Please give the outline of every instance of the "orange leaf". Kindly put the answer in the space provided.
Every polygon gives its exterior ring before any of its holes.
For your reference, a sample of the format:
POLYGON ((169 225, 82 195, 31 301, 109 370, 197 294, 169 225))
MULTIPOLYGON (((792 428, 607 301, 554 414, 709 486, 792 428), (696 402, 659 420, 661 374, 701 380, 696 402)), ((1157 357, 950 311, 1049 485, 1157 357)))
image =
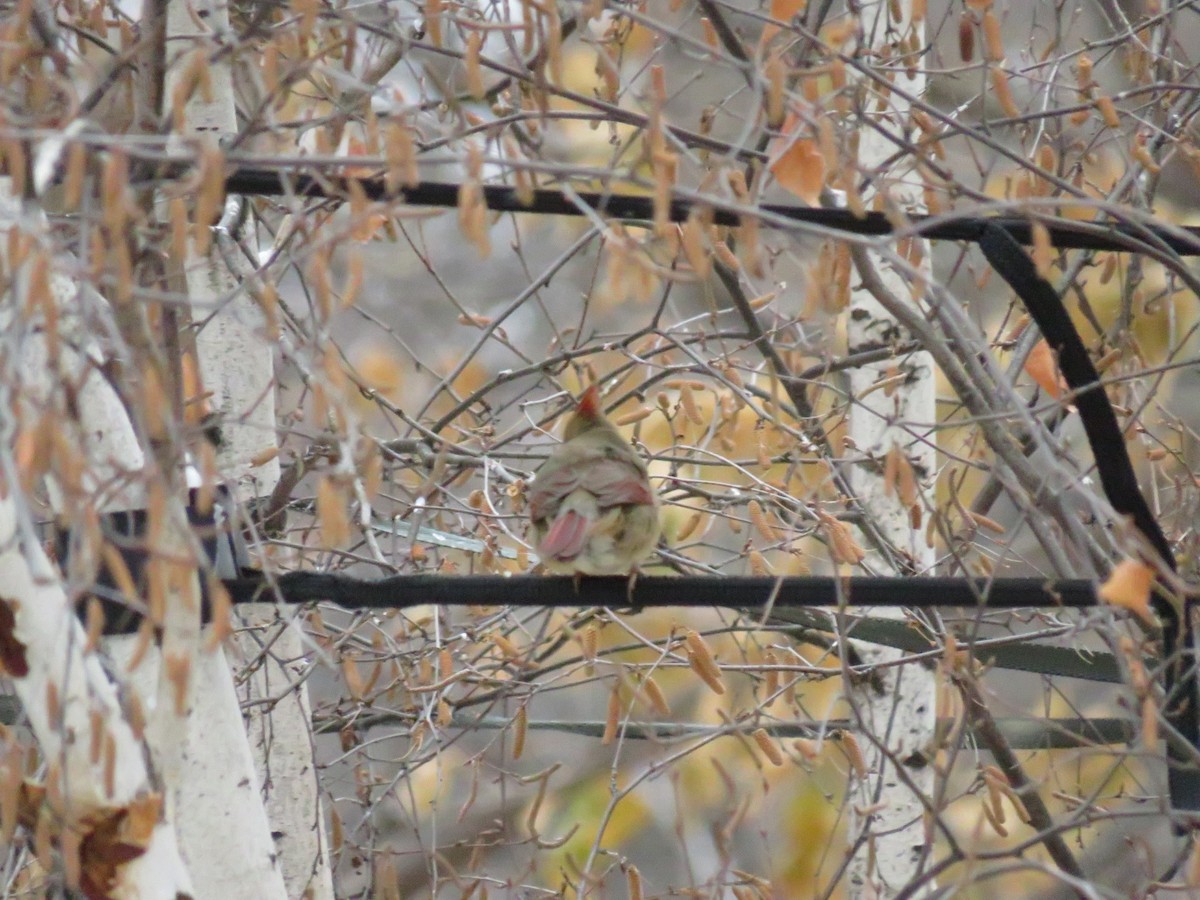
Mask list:
MULTIPOLYGON (((772 19, 786 23, 792 22, 794 17, 805 11, 807 4, 807 0, 771 0, 770 7, 770 15, 772 19)), ((760 39, 760 48, 766 45, 779 32, 781 27, 771 22, 764 26, 760 39)))
POLYGON ((1025 362, 1024 369, 1045 393, 1055 399, 1060 398, 1066 390, 1067 386, 1058 368, 1056 357, 1044 337, 1034 345, 1025 362))
POLYGON ((778 21, 789 22, 798 14, 805 11, 807 4, 807 0, 771 0, 770 7, 770 16, 778 21))
POLYGON ((816 205, 825 180, 826 169, 824 158, 814 141, 806 139, 796 139, 770 165, 770 169, 779 184, 789 191, 812 205, 816 205))
POLYGON ((1150 598, 1153 575, 1151 568, 1138 560, 1125 559, 1114 568, 1098 592, 1099 598, 1110 604, 1130 610, 1151 625, 1155 624, 1155 619, 1150 606, 1150 598))

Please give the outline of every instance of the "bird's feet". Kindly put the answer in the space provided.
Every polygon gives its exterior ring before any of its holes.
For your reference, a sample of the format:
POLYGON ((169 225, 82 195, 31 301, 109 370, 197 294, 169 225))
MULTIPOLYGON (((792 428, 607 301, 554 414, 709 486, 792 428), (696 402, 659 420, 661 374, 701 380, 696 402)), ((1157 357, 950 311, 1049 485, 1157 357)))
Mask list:
POLYGON ((628 606, 636 608, 636 605, 633 600, 633 594, 640 572, 638 567, 634 566, 629 575, 626 588, 626 594, 628 606))

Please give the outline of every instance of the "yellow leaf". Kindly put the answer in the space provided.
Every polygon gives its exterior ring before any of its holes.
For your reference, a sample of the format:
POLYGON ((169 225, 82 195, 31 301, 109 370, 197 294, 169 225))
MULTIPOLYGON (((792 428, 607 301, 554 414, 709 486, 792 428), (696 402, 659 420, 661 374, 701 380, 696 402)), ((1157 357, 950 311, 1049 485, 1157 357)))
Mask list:
POLYGON ((1099 590, 1097 595, 1105 602, 1131 611, 1150 624, 1155 624, 1155 618, 1150 606, 1151 587, 1153 582, 1153 570, 1139 560, 1125 559, 1116 566, 1099 590))

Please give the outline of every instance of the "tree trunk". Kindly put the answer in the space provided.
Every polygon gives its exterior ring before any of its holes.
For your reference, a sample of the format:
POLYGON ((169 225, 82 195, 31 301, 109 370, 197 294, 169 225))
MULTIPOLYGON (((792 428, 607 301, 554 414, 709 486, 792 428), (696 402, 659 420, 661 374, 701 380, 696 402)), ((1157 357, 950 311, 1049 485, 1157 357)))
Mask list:
MULTIPOLYGON (((925 806, 933 796, 934 770, 930 756, 935 726, 935 675, 919 665, 878 669, 879 681, 865 681, 849 694, 862 724, 856 736, 866 755, 868 777, 850 779, 850 839, 859 840, 848 876, 857 896, 891 896, 921 872, 932 838, 925 806)), ((914 513, 929 516, 934 511, 935 435, 930 426, 936 419, 934 369, 928 353, 916 352, 852 370, 849 427, 854 453, 865 461, 851 469, 850 484, 868 519, 918 575, 929 574, 935 557, 915 523, 914 513), (916 497, 899 487, 904 478, 888 485, 886 473, 906 467, 915 475, 916 497), (900 382, 893 390, 878 387, 885 378, 900 382), (898 465, 887 466, 888 453, 899 453, 898 465)), ((877 112, 877 93, 869 91, 865 102, 873 127, 860 128, 859 172, 872 177, 870 195, 882 191, 899 210, 914 213, 924 212, 920 191, 912 186, 916 172, 898 170, 890 161, 899 145, 888 134, 902 135, 908 115, 907 104, 893 92, 884 112, 877 112)), ((847 346, 850 354, 912 340, 868 291, 860 287, 852 293, 847 346)), ((915 32, 923 46, 924 23, 911 21, 912 2, 864 4, 861 14, 863 39, 877 49, 915 32), (889 17, 889 7, 899 7, 903 16, 898 22, 889 17)), ((914 276, 899 271, 879 254, 868 254, 886 289, 899 298, 917 294, 914 276)), ((901 651, 856 641, 854 647, 865 663, 887 664, 904 655, 901 651)), ((924 76, 917 70, 896 70, 896 84, 916 96, 924 89, 924 76)), ((863 610, 864 615, 906 617, 906 612, 892 609, 863 610)), ((873 552, 866 559, 877 571, 888 568, 888 562, 873 552)), ((928 273, 928 251, 922 248, 920 270, 928 273)))
MULTIPOLYGON (((304 896, 319 900, 333 895, 311 740, 307 688, 284 665, 303 656, 297 628, 279 625, 275 606, 262 604, 237 612, 242 633, 234 638, 228 656, 212 659, 212 684, 197 718, 209 729, 219 724, 227 731, 229 752, 219 763, 261 789, 270 823, 268 829, 259 796, 254 810, 246 797, 245 817, 256 822, 249 835, 234 827, 221 832, 230 845, 217 850, 222 861, 226 853, 249 852, 248 860, 263 860, 253 879, 229 878, 227 863, 204 867, 204 876, 222 879, 212 883, 212 896, 304 896), (239 692, 246 705, 243 715, 228 715, 239 707, 227 664, 251 669, 239 692), (260 632, 281 628, 265 652, 260 632)), ((195 321, 204 321, 196 336, 196 351, 203 384, 220 430, 217 469, 237 508, 271 493, 280 476, 277 456, 260 463, 255 458, 276 447, 273 357, 262 312, 246 288, 251 279, 239 250, 223 228, 218 230, 207 253, 200 253, 190 241, 183 271, 195 321)), ((209 66, 211 92, 193 91, 181 110, 171 110, 183 124, 182 134, 211 140, 236 134, 237 122, 230 57, 221 57, 209 66)), ((184 0, 171 0, 167 10, 167 47, 175 48, 168 62, 166 97, 173 98, 195 46, 205 46, 209 34, 225 34, 230 27, 228 7, 216 4, 202 23, 184 0)), ((197 770, 193 780, 199 792, 194 801, 218 800, 207 790, 212 778, 197 770)), ((257 247, 252 217, 242 240, 253 249, 257 247)), ((231 530, 241 529, 243 517, 230 509, 231 530)), ((214 845, 213 836, 195 833, 195 844, 214 845)))

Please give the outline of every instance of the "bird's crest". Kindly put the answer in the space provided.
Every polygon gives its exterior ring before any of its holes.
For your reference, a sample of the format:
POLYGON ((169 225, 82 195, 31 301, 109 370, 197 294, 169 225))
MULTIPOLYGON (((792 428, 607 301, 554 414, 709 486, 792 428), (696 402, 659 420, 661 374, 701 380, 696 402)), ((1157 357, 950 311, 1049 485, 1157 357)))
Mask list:
POLYGON ((599 390, 597 384, 591 384, 584 392, 577 402, 577 415, 581 416, 586 419, 596 419, 602 414, 601 410, 599 390))

